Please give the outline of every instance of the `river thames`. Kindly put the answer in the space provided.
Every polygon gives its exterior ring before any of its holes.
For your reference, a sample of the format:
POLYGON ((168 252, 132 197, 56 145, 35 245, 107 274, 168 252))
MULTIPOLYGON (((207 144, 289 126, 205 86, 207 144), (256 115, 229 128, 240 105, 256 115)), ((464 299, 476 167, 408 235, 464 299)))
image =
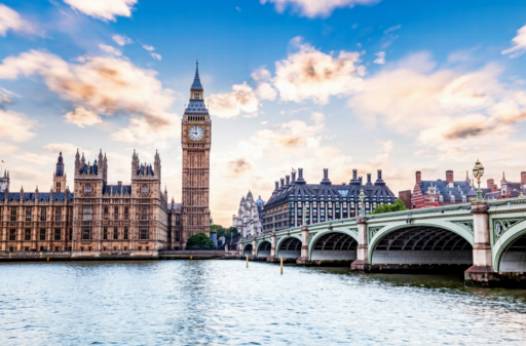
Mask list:
POLYGON ((288 266, 281 277, 278 266, 264 263, 250 263, 247 269, 243 261, 215 261, 92 262, 1 264, 0 307, 0 345, 88 345, 107 344, 122 345, 322 345, 345 344, 417 345, 428 344, 477 344, 524 345, 526 341, 526 292, 521 290, 466 289, 460 280, 435 276, 367 275, 350 274, 345 271, 288 266))

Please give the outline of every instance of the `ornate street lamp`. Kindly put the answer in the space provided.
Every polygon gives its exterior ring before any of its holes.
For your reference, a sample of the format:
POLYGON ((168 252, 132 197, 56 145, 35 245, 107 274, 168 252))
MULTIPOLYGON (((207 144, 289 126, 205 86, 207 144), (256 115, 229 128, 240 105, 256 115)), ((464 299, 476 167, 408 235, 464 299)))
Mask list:
POLYGON ((363 186, 360 190, 359 196, 360 208, 360 216, 362 216, 364 217, 366 213, 365 210, 365 201, 366 195, 364 191, 363 186))
POLYGON ((476 178, 477 186, 477 200, 481 200, 483 199, 482 195, 482 191, 480 187, 480 182, 482 177, 484 173, 484 167, 481 163, 480 160, 477 159, 473 168, 473 173, 475 180, 476 178))

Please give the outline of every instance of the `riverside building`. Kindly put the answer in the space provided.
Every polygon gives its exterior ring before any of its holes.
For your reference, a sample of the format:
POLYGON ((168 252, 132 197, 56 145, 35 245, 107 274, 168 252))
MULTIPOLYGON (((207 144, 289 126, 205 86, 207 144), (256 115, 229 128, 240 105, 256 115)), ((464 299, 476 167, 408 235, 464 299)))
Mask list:
POLYGON ((352 177, 349 183, 339 184, 333 184, 329 178, 328 168, 323 170, 323 177, 319 184, 308 184, 303 178, 303 169, 299 167, 297 175, 295 171, 276 182, 274 191, 264 207, 263 231, 268 232, 333 220, 349 218, 359 214, 360 194, 363 190, 365 208, 367 212, 372 212, 378 205, 393 203, 396 198, 382 178, 382 171, 378 169, 376 179, 373 183, 371 174, 367 174, 365 184, 362 177, 358 177, 357 170, 353 170, 352 177))

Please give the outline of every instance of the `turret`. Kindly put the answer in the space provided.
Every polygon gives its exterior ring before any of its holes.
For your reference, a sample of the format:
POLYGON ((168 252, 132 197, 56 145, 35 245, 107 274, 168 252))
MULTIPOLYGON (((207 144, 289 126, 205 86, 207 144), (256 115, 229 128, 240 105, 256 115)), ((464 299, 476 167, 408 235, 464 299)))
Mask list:
POLYGON ((58 157, 54 174, 53 179, 53 188, 55 192, 64 192, 66 187, 66 180, 65 167, 62 152, 60 152, 58 157))
POLYGON ((10 181, 9 176, 9 172, 6 170, 5 169, 2 177, 0 177, 0 193, 7 192, 9 191, 9 185, 10 181))
POLYGON ((154 161, 154 169, 155 173, 158 177, 160 180, 161 176, 161 163, 160 156, 157 150, 156 151, 154 161))

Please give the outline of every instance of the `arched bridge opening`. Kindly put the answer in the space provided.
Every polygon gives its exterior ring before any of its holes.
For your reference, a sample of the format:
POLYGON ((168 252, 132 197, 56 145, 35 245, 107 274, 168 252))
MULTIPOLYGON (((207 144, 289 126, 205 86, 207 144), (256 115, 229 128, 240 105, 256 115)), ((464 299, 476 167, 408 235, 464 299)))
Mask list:
POLYGON ((446 269, 450 270, 454 268, 461 270, 467 269, 472 263, 472 247, 468 241, 456 233, 444 228, 429 226, 412 226, 398 229, 387 233, 380 239, 376 243, 371 254, 371 264, 375 267, 387 270, 397 270, 414 269, 427 271, 432 270, 446 269))
POLYGON ((270 256, 271 252, 271 243, 268 241, 264 241, 260 243, 257 250, 257 257, 260 258, 266 258, 270 256))
POLYGON ((515 272, 526 273, 526 232, 513 241, 506 247, 501 256, 499 268, 499 272, 515 272))
POLYGON ((252 244, 249 244, 245 245, 245 246, 243 250, 243 254, 246 256, 251 256, 253 251, 253 247, 252 244))
POLYGON ((313 240, 310 256, 310 261, 323 262, 350 262, 356 259, 357 252, 357 241, 347 234, 339 232, 331 232, 321 236, 317 239, 313 240))
POLYGON ((301 247, 302 245, 300 240, 294 237, 289 237, 279 242, 278 252, 277 256, 286 259, 298 259, 301 255, 301 247))

